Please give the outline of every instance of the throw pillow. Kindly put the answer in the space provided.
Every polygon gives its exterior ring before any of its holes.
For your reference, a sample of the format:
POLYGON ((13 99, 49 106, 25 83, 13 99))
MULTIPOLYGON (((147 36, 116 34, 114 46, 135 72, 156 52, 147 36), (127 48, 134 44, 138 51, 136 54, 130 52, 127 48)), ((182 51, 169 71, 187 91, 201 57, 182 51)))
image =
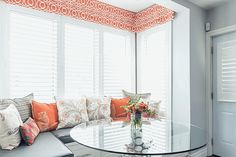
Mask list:
POLYGON ((113 98, 111 100, 111 116, 113 120, 119 120, 121 117, 121 119, 128 116, 127 115, 127 114, 124 108, 121 107, 124 106, 128 105, 128 103, 130 99, 130 97, 126 97, 128 98, 117 99, 113 98))
POLYGON ((110 116, 111 112, 110 107, 111 102, 111 98, 109 97, 95 98, 97 97, 88 97, 86 103, 88 115, 90 121, 97 120, 101 120, 103 119, 110 120, 110 116))
POLYGON ((31 100, 32 100, 34 96, 33 94, 34 93, 30 94, 22 98, 8 99, 0 99, 0 110, 7 108, 10 104, 14 104, 19 112, 20 115, 23 122, 27 120, 30 116, 31 118, 31 100))
POLYGON ((21 138, 19 130, 20 125, 23 123, 21 119, 20 115, 17 109, 14 105, 15 104, 10 104, 6 109, 2 110, 0 110, 0 147, 3 149, 11 150, 19 146, 20 142, 21 142, 21 138))
POLYGON ((57 128, 58 122, 58 116, 57 107, 56 103, 47 104, 45 103, 40 103, 32 100, 32 114, 35 121, 40 130, 40 132, 42 132, 54 130, 57 128))
POLYGON ((29 118, 25 123, 20 126, 20 129, 21 135, 23 139, 27 145, 32 145, 34 142, 40 131, 40 130, 35 122, 32 118, 29 118))
POLYGON ((150 101, 151 93, 143 93, 137 94, 128 92, 124 90, 122 90, 123 96, 124 97, 130 97, 132 99, 139 97, 141 97, 141 99, 145 102, 143 103, 148 103, 150 101))
MULTIPOLYGON (((160 118, 161 114, 160 116, 160 105, 161 101, 150 101, 148 105, 149 109, 150 109, 155 112, 158 118, 160 118)), ((147 117, 147 115, 145 114, 142 115, 145 117, 147 117)))
POLYGON ((57 101, 58 114, 59 122, 57 129, 64 128, 73 127, 81 123, 87 122, 88 120, 88 116, 86 106, 86 99, 84 96, 83 98, 75 100, 70 99, 60 100, 57 101))

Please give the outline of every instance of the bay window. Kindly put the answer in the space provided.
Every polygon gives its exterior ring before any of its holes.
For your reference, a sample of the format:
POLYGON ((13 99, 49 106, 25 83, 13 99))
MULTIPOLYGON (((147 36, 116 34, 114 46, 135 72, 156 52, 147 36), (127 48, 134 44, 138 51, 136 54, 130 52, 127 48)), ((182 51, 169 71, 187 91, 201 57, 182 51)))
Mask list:
MULTIPOLYGON (((7 19, 4 23, 0 23, 0 37, 4 36, 4 49, 0 47, 3 58, 7 59, 6 65, 0 67, 0 72, 6 72, 6 79, 2 79, 6 85, 2 91, 8 91, 6 97, 21 97, 33 92, 36 100, 43 101, 52 101, 54 96, 70 98, 74 98, 82 96, 103 96, 122 97, 122 89, 132 92, 144 93, 149 92, 152 94, 151 99, 155 101, 162 100, 161 109, 170 119, 171 95, 171 24, 168 23, 137 34, 137 46, 135 40, 135 34, 130 32, 104 26, 97 24, 81 21, 58 15, 54 15, 33 10, 14 6, 7 5, 3 12, 7 19), (3 33, 2 28, 9 28, 3 33), (135 46, 138 51, 135 53, 135 46)), ((162 121, 160 124, 159 132, 170 134, 167 130, 166 122, 162 121)), ((166 135, 156 133, 164 141, 169 140, 166 135)), ((160 145, 155 149, 162 149, 167 148, 162 144, 167 144, 160 141, 160 145)), ((114 137, 108 131, 105 137, 114 137)))
MULTIPOLYGON (((131 57, 134 56, 133 42, 134 38, 133 33, 126 31, 119 30, 105 26, 76 20, 58 15, 54 15, 16 6, 7 5, 3 12, 7 20, 0 26, 8 28, 4 36, 6 49, 0 48, 4 55, 9 61, 6 66, 7 78, 5 82, 7 84, 4 90, 8 93, 5 97, 21 97, 33 92, 36 100, 51 102, 55 96, 70 98, 74 98, 82 96, 107 96, 122 97, 121 89, 125 89, 130 91, 134 91, 134 58, 131 57)), ((4 71, 2 67, 0 70, 4 71)))
POLYGON ((7 5, 2 11, 7 20, 1 24, 1 28, 8 28, 4 34, 0 34, 5 38, 4 44, 5 48, 0 48, 5 55, 0 54, 9 61, 5 66, 6 70, 1 66, 1 71, 5 71, 7 76, 4 82, 6 84, 7 97, 20 97, 32 92, 35 93, 35 99, 49 101, 55 96, 74 98, 84 95, 89 96, 105 96, 122 97, 121 89, 124 89, 131 92, 137 91, 139 93, 150 92, 152 95, 151 99, 155 101, 162 100, 161 110, 168 114, 171 102, 171 47, 170 49, 171 30, 170 23, 158 26, 137 34, 137 57, 135 57, 135 34, 130 32, 96 24, 77 20, 59 15, 54 15, 16 6, 7 5))

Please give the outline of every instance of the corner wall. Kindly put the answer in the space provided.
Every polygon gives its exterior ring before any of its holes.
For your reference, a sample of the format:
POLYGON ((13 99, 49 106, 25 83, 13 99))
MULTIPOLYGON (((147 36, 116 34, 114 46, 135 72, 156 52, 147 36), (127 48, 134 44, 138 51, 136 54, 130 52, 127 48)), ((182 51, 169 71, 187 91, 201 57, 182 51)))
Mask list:
POLYGON ((206 114, 205 93, 205 29, 206 11, 195 5, 185 0, 172 0, 190 9, 190 91, 191 113, 191 123, 205 129, 206 127, 206 114))

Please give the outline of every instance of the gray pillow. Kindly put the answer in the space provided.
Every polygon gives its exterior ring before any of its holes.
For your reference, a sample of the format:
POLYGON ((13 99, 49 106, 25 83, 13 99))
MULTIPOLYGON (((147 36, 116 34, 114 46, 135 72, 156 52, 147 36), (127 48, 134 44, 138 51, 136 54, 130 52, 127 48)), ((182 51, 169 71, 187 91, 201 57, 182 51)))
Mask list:
POLYGON ((10 104, 14 104, 15 105, 17 109, 20 114, 20 116, 23 122, 25 122, 30 116, 31 118, 32 113, 31 112, 31 99, 32 101, 34 97, 33 93, 30 94, 22 98, 6 99, 0 99, 0 110, 6 109, 10 104))
POLYGON ((124 90, 122 90, 123 96, 124 97, 130 97, 132 99, 139 97, 142 98, 145 103, 148 103, 150 101, 151 93, 141 93, 137 94, 128 92, 124 90))

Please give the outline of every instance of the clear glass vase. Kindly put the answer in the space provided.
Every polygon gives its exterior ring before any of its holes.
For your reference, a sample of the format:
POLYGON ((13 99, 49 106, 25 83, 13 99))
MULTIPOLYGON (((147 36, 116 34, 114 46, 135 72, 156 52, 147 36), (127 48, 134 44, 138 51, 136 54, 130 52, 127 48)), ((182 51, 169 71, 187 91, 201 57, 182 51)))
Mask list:
POLYGON ((131 126, 131 136, 132 142, 134 145, 138 145, 141 144, 142 140, 142 113, 138 111, 132 114, 131 115, 131 122, 130 120, 131 126))

